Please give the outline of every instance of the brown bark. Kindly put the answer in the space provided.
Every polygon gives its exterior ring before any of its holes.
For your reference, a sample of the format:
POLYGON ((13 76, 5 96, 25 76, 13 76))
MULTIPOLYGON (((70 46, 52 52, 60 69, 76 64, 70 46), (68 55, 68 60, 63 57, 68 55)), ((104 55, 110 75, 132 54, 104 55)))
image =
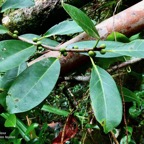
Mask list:
MULTIPOLYGON (((140 30, 144 29, 144 0, 127 9, 108 19, 97 25, 96 27, 100 35, 101 39, 105 39, 107 36, 109 34, 114 31, 120 32, 124 34, 129 36, 135 33, 140 31, 140 30)), ((64 74, 66 70, 69 71, 70 69, 73 70, 78 66, 79 66, 78 62, 81 64, 86 62, 85 59, 87 60, 84 55, 79 55, 72 53, 68 53, 70 54, 66 57, 62 57, 61 59, 62 71, 64 74), (70 67, 67 69, 68 65, 70 67)), ((65 47, 73 43, 84 40, 88 40, 90 37, 84 32, 74 38, 59 46, 60 47, 65 47)), ((45 58, 52 57, 52 56, 55 57, 59 56, 59 52, 52 51, 45 54, 33 61, 28 64, 30 65, 45 58)))

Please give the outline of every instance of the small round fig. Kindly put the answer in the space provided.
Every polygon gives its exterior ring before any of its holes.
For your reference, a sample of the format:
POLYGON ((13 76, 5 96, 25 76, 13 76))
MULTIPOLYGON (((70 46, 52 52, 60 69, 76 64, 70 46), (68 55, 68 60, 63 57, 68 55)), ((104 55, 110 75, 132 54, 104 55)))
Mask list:
POLYGON ((104 50, 103 48, 100 52, 101 54, 105 54, 106 52, 105 48, 104 50))
POLYGON ((74 46, 73 49, 78 49, 78 46, 74 46))
POLYGON ((88 54, 90 57, 95 57, 96 56, 96 52, 92 51, 89 51, 88 54))
POLYGON ((36 45, 39 46, 41 46, 42 42, 41 41, 37 41, 36 45))
POLYGON ((20 33, 16 30, 15 29, 13 33, 15 34, 17 34, 20 33))
POLYGON ((66 48, 60 48, 60 52, 63 54, 66 50, 66 48))
POLYGON ((44 48, 42 46, 37 46, 39 47, 36 49, 41 50, 44 48))
POLYGON ((33 42, 37 42, 38 40, 38 38, 34 37, 33 40, 33 42))
POLYGON ((66 51, 62 53, 64 55, 62 56, 67 56, 67 52, 66 51))
POLYGON ((105 49, 106 47, 106 45, 105 44, 101 44, 100 47, 101 49, 105 49))
POLYGON ((12 37, 14 38, 18 38, 18 35, 17 34, 13 34, 12 37))

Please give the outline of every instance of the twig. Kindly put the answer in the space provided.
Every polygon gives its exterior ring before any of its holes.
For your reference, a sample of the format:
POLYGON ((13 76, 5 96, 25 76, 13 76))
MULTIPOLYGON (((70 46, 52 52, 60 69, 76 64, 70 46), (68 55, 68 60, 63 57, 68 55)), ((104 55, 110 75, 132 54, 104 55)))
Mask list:
POLYGON ((110 132, 112 137, 115 143, 115 144, 119 144, 119 143, 114 134, 111 130, 110 132))
MULTIPOLYGON (((117 70, 118 69, 123 68, 127 66, 138 62, 144 59, 142 58, 134 58, 134 59, 124 62, 118 65, 116 65, 107 70, 109 73, 110 73, 117 70)), ((90 80, 90 75, 86 76, 74 76, 64 77, 64 80, 69 81, 73 80, 71 81, 75 80, 73 81, 79 81, 86 82, 90 80)), ((126 74, 124 73, 120 73, 120 75, 126 74)), ((119 75, 114 75, 114 77, 117 77, 119 75)))
POLYGON ((142 58, 135 58, 131 60, 129 60, 118 65, 116 65, 107 70, 109 73, 121 68, 125 67, 132 64, 136 63, 144 59, 142 58))
MULTIPOLYGON (((91 50, 94 51, 99 51, 102 49, 99 47, 92 48, 94 47, 90 48, 86 48, 80 49, 67 49, 66 47, 65 51, 68 52, 87 52, 91 50)), ((41 44, 42 47, 49 50, 54 51, 60 51, 61 48, 64 47, 62 43, 62 45, 59 45, 56 47, 49 46, 44 44, 41 44)), ((37 44, 31 40, 29 40, 25 38, 24 38, 21 36, 19 36, 18 39, 20 40, 34 45, 37 46, 37 44)))
MULTIPOLYGON (((126 133, 125 131, 126 135, 126 144, 128 144, 128 132, 127 125, 126 112, 126 107, 125 103, 124 94, 122 89, 123 85, 123 83, 122 78, 124 78, 119 76, 119 82, 120 88, 120 92, 122 100, 123 110, 123 116, 124 124, 126 128, 126 133)), ((119 70, 118 68, 118 72, 119 74, 119 70)))

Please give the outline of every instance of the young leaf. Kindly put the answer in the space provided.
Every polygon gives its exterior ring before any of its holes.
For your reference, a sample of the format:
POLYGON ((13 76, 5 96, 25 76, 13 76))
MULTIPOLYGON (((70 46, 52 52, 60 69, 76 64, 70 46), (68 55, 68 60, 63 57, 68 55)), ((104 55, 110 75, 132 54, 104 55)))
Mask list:
POLYGON ((2 25, 0 25, 0 34, 5 34, 9 32, 9 30, 5 27, 2 25))
POLYGON ((18 66, 22 63, 26 61, 32 54, 36 51, 36 47, 22 41, 16 40, 4 40, 6 41, 1 41, 0 44, 0 72, 6 72, 6 71, 18 66))
POLYGON ((72 34, 80 32, 84 31, 83 30, 75 21, 71 20, 66 20, 62 22, 61 22, 58 24, 50 28, 44 35, 45 37, 49 37, 55 35, 65 35, 72 34))
POLYGON ((7 108, 10 113, 18 113, 27 111, 33 108, 39 104, 47 97, 54 87, 56 83, 59 76, 60 70, 60 64, 57 58, 49 58, 49 59, 45 59, 41 61, 34 64, 21 73, 14 82, 10 88, 8 92, 8 95, 6 99, 7 108))
POLYGON ((4 127, 16 127, 16 116, 14 114, 10 114, 7 118, 4 125, 6 126, 4 127))
POLYGON ((6 0, 6 2, 2 5, 2 9, 1 12, 3 12, 9 9, 14 8, 22 8, 34 6, 34 1, 32 0, 15 0, 17 1, 13 0, 6 0))
POLYGON ((99 35, 93 23, 87 15, 79 9, 71 5, 63 3, 63 7, 65 10, 71 17, 74 21, 76 21, 77 24, 89 35, 95 38, 99 39, 99 35))
POLYGON ((95 116, 97 120, 103 127, 105 133, 107 133, 120 124, 122 117, 122 104, 119 92, 118 91, 117 87, 112 77, 103 69, 95 65, 92 61, 93 65, 90 82, 90 97, 92 102, 92 106, 94 113, 95 116))
POLYGON ((69 114, 69 112, 56 108, 49 105, 44 105, 41 110, 45 111, 59 115, 66 116, 70 115, 69 114))
POLYGON ((116 41, 126 43, 130 42, 129 38, 127 38, 124 34, 117 32, 113 32, 107 36, 106 40, 111 41, 116 41))

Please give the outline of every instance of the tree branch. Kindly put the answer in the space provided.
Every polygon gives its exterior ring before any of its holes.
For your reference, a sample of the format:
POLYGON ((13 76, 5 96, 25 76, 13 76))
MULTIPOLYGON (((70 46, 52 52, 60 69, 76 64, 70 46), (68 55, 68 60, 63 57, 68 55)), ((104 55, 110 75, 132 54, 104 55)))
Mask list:
POLYGON ((126 67, 129 65, 136 63, 144 59, 142 58, 135 58, 131 60, 129 60, 118 65, 116 65, 107 70, 109 73, 121 68, 126 67))
MULTIPOLYGON (((127 9, 108 19, 97 25, 96 27, 99 33, 101 39, 105 39, 109 33, 110 34, 113 30, 113 29, 118 32, 120 32, 124 34, 129 36, 143 29, 144 29, 144 12, 143 14, 144 8, 144 1, 142 1, 127 9)), ((78 67, 82 64, 88 62, 88 58, 85 56, 73 53, 69 53, 67 57, 63 57, 60 59, 63 73, 66 73, 70 70, 74 70, 78 65, 78 67), (65 71, 66 69, 66 72, 65 71)), ((87 40, 92 39, 84 32, 82 33, 68 41, 61 45, 55 48, 65 47, 73 43, 84 40, 87 40)), ((43 55, 28 64, 30 65, 43 59, 50 57, 58 57, 60 53, 58 52, 51 51, 43 55)))
MULTIPOLYGON (((118 65, 116 65, 112 67, 109 69, 106 70, 110 73, 117 70, 128 66, 138 62, 144 59, 142 58, 134 58, 134 59, 124 62, 118 65)), ((69 81, 79 81, 86 82, 90 80, 90 75, 86 76, 68 76, 70 77, 65 76, 64 79, 64 80, 69 81)))

